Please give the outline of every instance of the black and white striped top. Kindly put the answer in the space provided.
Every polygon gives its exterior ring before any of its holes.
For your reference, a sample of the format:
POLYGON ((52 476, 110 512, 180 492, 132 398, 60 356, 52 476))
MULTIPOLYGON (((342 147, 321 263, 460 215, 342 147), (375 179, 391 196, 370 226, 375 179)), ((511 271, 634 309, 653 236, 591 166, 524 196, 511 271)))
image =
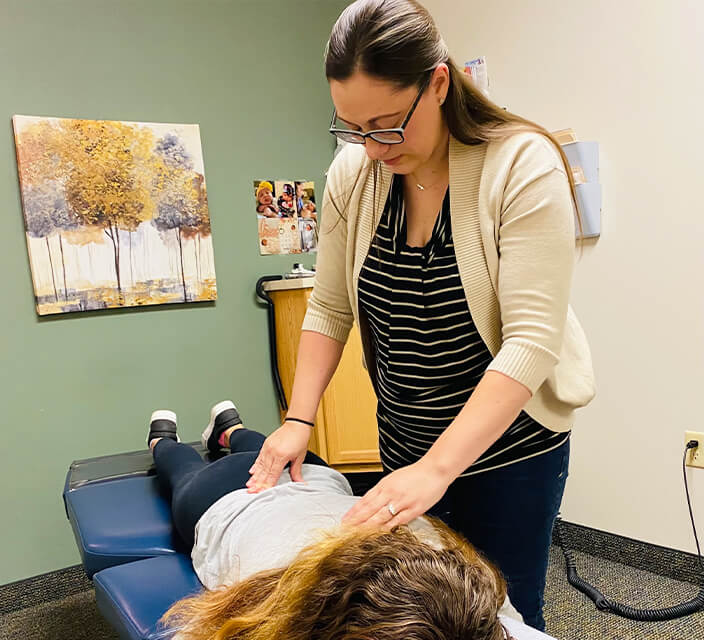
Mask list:
MULTIPOLYGON (((429 242, 425 247, 409 247, 406 243, 406 222, 402 180, 395 177, 372 245, 360 273, 358 290, 360 310, 368 319, 375 351, 376 383, 378 396, 377 415, 381 461, 387 471, 414 463, 424 455, 463 407, 493 358, 474 325, 460 278, 455 254, 450 219, 449 188, 429 242)), ((555 433, 542 426, 523 411, 505 433, 472 465, 461 475, 466 476, 508 465, 547 452, 563 444, 569 436, 569 432, 555 433)))

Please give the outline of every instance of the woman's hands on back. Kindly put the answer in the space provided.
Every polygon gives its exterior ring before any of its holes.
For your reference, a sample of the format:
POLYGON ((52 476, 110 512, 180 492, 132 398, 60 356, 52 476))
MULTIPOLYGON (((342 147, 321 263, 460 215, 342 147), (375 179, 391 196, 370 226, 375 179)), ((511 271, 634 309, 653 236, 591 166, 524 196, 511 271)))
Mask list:
POLYGON ((252 476, 246 485, 250 493, 255 493, 272 487, 276 485, 286 464, 291 462, 290 473, 293 482, 303 482, 302 463, 305 458, 312 430, 308 425, 295 422, 285 422, 278 429, 268 436, 262 447, 256 460, 249 472, 252 476))
POLYGON ((347 512, 343 518, 343 523, 352 526, 371 525, 389 530, 395 526, 405 524, 422 515, 441 499, 454 478, 443 470, 435 466, 425 457, 414 463, 396 470, 382 478, 374 487, 369 490, 359 502, 347 512))
MULTIPOLYGON (((313 422, 324 390, 327 386, 340 360, 345 343, 313 331, 302 330, 299 345, 296 370, 289 408, 289 415, 313 422)), ((284 423, 266 439, 254 464, 249 471, 252 476, 246 486, 252 494, 274 486, 278 481, 286 463, 291 462, 290 474, 293 481, 303 482, 301 466, 306 455, 309 441, 312 434, 312 427, 296 421, 284 421, 284 423)))

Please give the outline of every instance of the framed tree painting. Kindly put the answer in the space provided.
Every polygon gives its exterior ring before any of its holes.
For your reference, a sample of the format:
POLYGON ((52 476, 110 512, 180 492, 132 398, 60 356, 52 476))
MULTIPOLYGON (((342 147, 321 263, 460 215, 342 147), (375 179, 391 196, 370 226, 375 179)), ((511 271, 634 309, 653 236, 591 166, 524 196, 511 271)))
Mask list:
POLYGON ((216 300, 216 277, 202 152, 198 125, 161 124, 14 116, 13 121, 24 222, 38 315, 159 304, 216 300))

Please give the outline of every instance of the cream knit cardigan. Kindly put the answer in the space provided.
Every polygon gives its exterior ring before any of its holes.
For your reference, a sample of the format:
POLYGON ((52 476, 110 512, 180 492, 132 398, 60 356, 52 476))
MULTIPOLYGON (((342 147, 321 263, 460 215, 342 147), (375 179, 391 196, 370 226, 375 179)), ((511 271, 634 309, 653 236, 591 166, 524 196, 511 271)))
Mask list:
MULTIPOLYGON (((590 350, 582 329, 568 302, 575 252, 574 208, 564 167, 557 151, 545 137, 535 133, 518 133, 503 140, 469 146, 449 137, 449 173, 451 224, 459 272, 474 323, 494 358, 487 369, 498 371, 525 385, 533 395, 523 409, 534 419, 552 431, 563 432, 573 427, 575 409, 589 403, 595 392, 590 350)), ((367 320, 360 316, 358 304, 358 279, 391 185, 392 174, 383 164, 375 190, 370 164, 362 145, 347 145, 330 166, 322 206, 322 218, 316 278, 302 329, 317 332, 345 343, 354 320, 359 323, 366 362, 375 357, 367 320), (344 211, 341 219, 331 200, 344 211)), ((372 366, 369 375, 376 384, 372 366)))

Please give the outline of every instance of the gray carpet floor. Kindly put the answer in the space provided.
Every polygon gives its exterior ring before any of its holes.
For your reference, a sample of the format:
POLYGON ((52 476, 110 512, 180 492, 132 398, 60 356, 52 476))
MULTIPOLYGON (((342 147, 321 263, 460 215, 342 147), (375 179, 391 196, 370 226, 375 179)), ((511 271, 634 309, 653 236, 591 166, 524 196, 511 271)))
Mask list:
MULTIPOLYGON (((567 581, 564 558, 560 549, 553 546, 548 570, 544 613, 548 633, 561 640, 704 640, 704 611, 676 620, 664 622, 637 622, 598 611, 592 601, 571 586, 567 581)), ((575 552, 575 560, 580 577, 595 586, 610 599, 642 609, 669 607, 691 599, 698 594, 698 587, 692 584, 671 579, 583 553, 575 552)))
MULTIPOLYGON (((635 622, 599 612, 588 599, 568 584, 565 574, 564 561, 560 549, 552 548, 547 580, 545 614, 548 632, 559 640, 704 640, 704 611, 676 621, 649 623, 635 622)), ((93 590, 69 596, 65 598, 12 612, 0 618, 0 640, 119 640, 117 636, 103 620, 96 607, 93 590)), ((579 574, 585 579, 604 591, 610 598, 642 608, 651 608, 669 606, 691 598, 697 593, 697 587, 582 553, 576 553, 579 574)))

